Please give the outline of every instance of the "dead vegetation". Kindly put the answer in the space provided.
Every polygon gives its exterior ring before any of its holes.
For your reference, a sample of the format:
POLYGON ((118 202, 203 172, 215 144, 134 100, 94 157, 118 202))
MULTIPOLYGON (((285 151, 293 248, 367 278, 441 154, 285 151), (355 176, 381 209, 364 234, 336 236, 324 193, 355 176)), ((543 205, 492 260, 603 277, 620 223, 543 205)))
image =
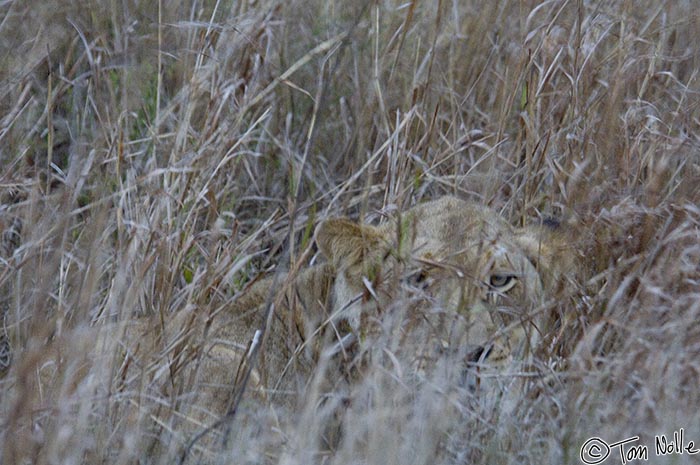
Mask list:
POLYGON ((341 214, 376 222, 382 215, 448 193, 497 208, 514 225, 554 218, 575 231, 583 276, 575 295, 551 295, 550 307, 559 324, 541 349, 541 379, 506 416, 496 406, 450 391, 449 376, 416 388, 384 375, 381 367, 358 388, 371 402, 346 409, 341 442, 329 453, 322 428, 338 410, 312 389, 297 415, 245 402, 212 433, 220 439, 195 445, 188 458, 218 463, 579 463, 579 447, 592 435, 614 442, 636 435, 654 457, 654 436, 684 428, 687 440, 700 441, 698 366, 700 347, 700 142, 698 13, 692 2, 613 1, 373 2, 272 1, 3 2, 0 7, 0 221, 3 237, 0 266, 1 341, 13 358, 0 383, 0 410, 3 463, 174 463, 194 435, 220 418, 212 412, 193 412, 199 390, 196 377, 176 376, 177 363, 197 363, 196 349, 206 330, 164 335, 164 324, 176 311, 210 315, 239 297, 246 284, 261 273, 279 269, 294 270, 316 259, 311 237, 318 219, 341 214), (146 317, 153 321, 153 351, 133 369, 116 333, 104 350, 96 350, 89 328, 146 317), (60 364, 41 364, 46 350, 56 350, 60 364), (180 358, 182 344, 194 347, 191 359, 180 358))

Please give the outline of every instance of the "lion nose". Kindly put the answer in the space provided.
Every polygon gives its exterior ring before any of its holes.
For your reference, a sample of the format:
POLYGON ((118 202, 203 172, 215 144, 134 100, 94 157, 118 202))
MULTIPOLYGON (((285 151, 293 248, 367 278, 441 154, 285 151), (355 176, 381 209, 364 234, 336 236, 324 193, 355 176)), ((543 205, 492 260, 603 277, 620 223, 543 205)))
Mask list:
POLYGON ((479 368, 479 364, 485 361, 491 353, 493 345, 488 345, 486 346, 475 346, 467 351, 466 358, 467 361, 461 372, 460 386, 467 388, 471 392, 475 392, 479 387, 480 381, 479 368))
POLYGON ((479 346, 472 350, 468 353, 467 358, 470 363, 474 364, 478 363, 487 359, 490 354, 492 349, 492 345, 486 347, 482 346, 479 346))

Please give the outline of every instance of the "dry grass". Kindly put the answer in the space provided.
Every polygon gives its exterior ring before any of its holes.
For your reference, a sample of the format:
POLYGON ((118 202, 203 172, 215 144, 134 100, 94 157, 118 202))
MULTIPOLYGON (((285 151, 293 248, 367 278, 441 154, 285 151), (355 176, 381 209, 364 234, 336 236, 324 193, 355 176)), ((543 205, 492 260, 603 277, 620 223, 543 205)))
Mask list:
MULTIPOLYGON (((215 463, 576 463, 582 442, 594 434, 612 442, 639 434, 654 461, 654 436, 685 428, 686 439, 700 441, 698 366, 700 347, 700 140, 698 14, 693 2, 552 0, 548 2, 501 0, 491 2, 181 1, 21 2, 0 2, 0 221, 5 239, 0 268, 0 302, 14 362, 0 382, 0 431, 4 463, 92 463, 173 463, 191 435, 183 438, 184 408, 196 394, 194 380, 181 379, 164 390, 153 385, 150 371, 124 381, 114 349, 85 365, 94 341, 81 336, 90 326, 154 315, 161 321, 178 311, 212 313, 237 297, 244 284, 263 270, 291 269, 303 258, 318 219, 340 214, 377 220, 377 210, 401 208, 448 193, 493 206, 516 225, 555 215, 575 229, 585 277, 576 296, 551 296, 560 326, 541 353, 550 373, 506 415, 493 405, 450 390, 448 378, 413 387, 370 375, 361 387, 374 402, 347 410, 341 444, 329 455, 317 438, 333 408, 316 409, 313 391, 298 416, 249 403, 225 423, 229 440, 211 446, 224 454, 203 456, 215 463), (58 366, 40 364, 49 342, 61 355, 58 366), (8 241, 18 218, 22 222, 21 241, 8 241), (40 374, 54 389, 36 393, 40 374)), ((154 365, 168 370, 170 359, 165 348, 153 352, 154 365)), ((686 454, 668 463, 688 463, 686 454)))

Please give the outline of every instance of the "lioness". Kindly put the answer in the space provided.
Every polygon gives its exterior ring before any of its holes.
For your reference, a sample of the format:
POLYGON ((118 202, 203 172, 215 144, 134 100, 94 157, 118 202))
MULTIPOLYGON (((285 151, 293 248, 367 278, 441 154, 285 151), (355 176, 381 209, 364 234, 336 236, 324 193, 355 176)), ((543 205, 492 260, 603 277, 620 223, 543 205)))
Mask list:
MULTIPOLYGON (((107 350, 80 359, 68 380, 64 374, 59 391, 65 396, 79 391, 89 377, 102 393, 128 391, 136 382, 166 394, 172 403, 163 409, 177 408, 178 402, 189 407, 179 409, 200 427, 237 408, 245 384, 253 396, 289 406, 302 402, 310 380, 323 380, 312 388, 332 392, 339 388, 348 392, 369 364, 390 353, 394 363, 407 363, 418 376, 443 355, 461 361, 458 383, 483 391, 482 375, 528 357, 544 328, 543 300, 549 289, 561 284, 570 255, 566 242, 545 228, 515 229, 491 209, 450 197, 444 197, 410 209, 377 227, 344 219, 329 219, 318 225, 315 235, 318 247, 326 262, 303 270, 264 279, 249 286, 233 303, 205 316, 195 311, 180 311, 165 322, 156 317, 99 328, 97 336, 83 332, 84 339, 71 336, 74 340, 95 341, 107 350), (197 387, 188 393, 174 392, 185 380, 194 381, 197 387), (93 368, 97 359, 103 362, 98 370, 93 368), (319 366, 326 373, 318 378, 319 366)), ((22 389, 48 392, 49 378, 26 379, 29 370, 19 370, 18 383, 22 389)), ((17 396, 16 408, 26 408, 26 392, 17 396)), ((58 366, 66 366, 59 353, 48 353, 58 366)), ((178 429, 171 421, 168 427, 178 429)))
MULTIPOLYGON (((565 269, 570 268, 571 254, 567 243, 555 233, 543 227, 514 229, 491 209, 448 196, 415 207, 378 227, 342 219, 325 220, 316 229, 316 242, 328 262, 302 271, 292 282, 269 321, 267 346, 261 354, 262 385, 273 388, 295 362, 310 370, 315 363, 307 357, 317 357, 321 328, 330 327, 339 350, 351 340, 362 340, 374 330, 381 331, 384 321, 400 312, 399 330, 403 338, 416 336, 412 333, 425 322, 429 323, 431 335, 442 348, 458 343, 462 350, 467 349, 472 362, 483 361, 499 364, 526 355, 538 338, 538 323, 544 323, 541 305, 546 292, 566 279, 565 269)), ((257 283, 229 314, 234 319, 244 318, 245 324, 227 323, 220 326, 217 333, 225 340, 251 340, 254 330, 265 327, 263 302, 270 293, 272 279, 257 283)))

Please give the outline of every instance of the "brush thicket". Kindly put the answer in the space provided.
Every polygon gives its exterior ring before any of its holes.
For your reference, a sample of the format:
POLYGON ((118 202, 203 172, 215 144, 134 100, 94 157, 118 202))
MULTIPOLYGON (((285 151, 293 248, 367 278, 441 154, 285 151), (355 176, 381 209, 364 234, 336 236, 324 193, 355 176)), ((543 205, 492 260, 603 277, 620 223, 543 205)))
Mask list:
MULTIPOLYGON (((572 295, 548 296, 559 326, 540 352, 542 377, 509 414, 451 388, 449 376, 414 385, 378 365, 358 387, 372 402, 340 409, 311 388, 297 415, 258 407, 244 395, 240 410, 211 435, 228 431, 228 439, 196 443, 190 456, 223 463, 435 463, 521 463, 576 463, 582 442, 594 435, 612 442, 639 435, 653 457, 654 436, 684 428, 688 440, 700 440, 698 375, 700 294, 700 157, 698 13, 691 2, 616 1, 370 2, 304 1, 204 2, 86 1, 0 4, 0 222, 3 232, 0 290, 4 339, 14 357, 0 384, 2 463, 128 463, 172 463, 191 437, 180 434, 215 424, 216 417, 188 429, 181 427, 203 417, 187 410, 198 391, 194 378, 178 377, 165 389, 152 383, 156 373, 173 369, 174 349, 158 336, 159 324, 178 311, 211 314, 230 302, 261 272, 293 268, 312 257, 311 238, 318 220, 340 214, 377 222, 379 210, 390 211, 449 193, 494 207, 516 226, 555 218, 576 233, 581 279, 572 295), (117 333, 96 351, 90 327, 153 316, 153 350, 143 370, 125 369, 117 333), (330 417, 341 411, 342 437, 331 455, 322 439, 330 417), (59 353, 58 364, 43 364, 47 350, 59 353), (225 450, 223 458, 204 449, 225 450)), ((203 333, 191 331, 177 342, 196 346, 203 333)))

